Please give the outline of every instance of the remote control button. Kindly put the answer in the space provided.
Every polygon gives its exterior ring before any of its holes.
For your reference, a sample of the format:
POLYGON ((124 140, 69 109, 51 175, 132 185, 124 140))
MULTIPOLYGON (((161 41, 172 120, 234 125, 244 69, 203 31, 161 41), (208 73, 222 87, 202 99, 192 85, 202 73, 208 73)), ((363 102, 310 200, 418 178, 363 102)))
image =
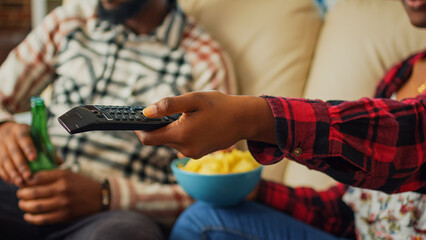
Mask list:
POLYGON ((110 114, 106 112, 102 112, 102 116, 103 114, 107 120, 113 120, 113 118, 110 114))

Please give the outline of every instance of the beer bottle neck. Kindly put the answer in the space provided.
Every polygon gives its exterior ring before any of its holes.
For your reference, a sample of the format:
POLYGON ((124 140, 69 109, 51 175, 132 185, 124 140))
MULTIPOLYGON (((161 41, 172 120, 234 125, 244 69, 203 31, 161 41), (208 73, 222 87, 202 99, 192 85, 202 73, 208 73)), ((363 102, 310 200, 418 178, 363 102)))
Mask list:
POLYGON ((31 131, 31 135, 35 138, 43 139, 48 139, 47 128, 47 117, 46 110, 44 104, 45 103, 41 103, 36 104, 33 104, 31 109, 32 115, 31 131))

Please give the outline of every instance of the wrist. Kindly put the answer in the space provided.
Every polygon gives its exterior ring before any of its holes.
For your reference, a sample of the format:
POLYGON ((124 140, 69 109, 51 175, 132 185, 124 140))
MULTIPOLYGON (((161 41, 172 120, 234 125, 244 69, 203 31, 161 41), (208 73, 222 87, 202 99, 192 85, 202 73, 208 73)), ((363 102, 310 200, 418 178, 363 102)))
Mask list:
POLYGON ((101 211, 109 210, 110 209, 111 197, 111 191, 109 181, 106 179, 102 181, 101 186, 101 211))
POLYGON ((245 130, 245 139, 249 140, 265 142, 273 144, 276 144, 275 129, 275 121, 274 116, 268 102, 265 98, 259 97, 248 97, 242 101, 245 101, 245 106, 249 106, 243 111, 247 112, 244 114, 245 130))

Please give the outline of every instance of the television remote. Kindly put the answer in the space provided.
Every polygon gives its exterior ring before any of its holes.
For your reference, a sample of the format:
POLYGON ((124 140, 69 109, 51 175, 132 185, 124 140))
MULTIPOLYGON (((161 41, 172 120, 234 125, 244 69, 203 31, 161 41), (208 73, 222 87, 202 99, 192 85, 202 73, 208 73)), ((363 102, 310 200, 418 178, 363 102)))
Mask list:
POLYGON ((178 119, 181 114, 176 114, 171 116, 167 116, 160 118, 149 118, 143 115, 142 110, 146 107, 140 106, 121 106, 99 105, 82 105, 73 108, 58 118, 59 123, 71 134, 79 133, 83 132, 101 130, 139 130, 150 131, 164 126, 178 119))

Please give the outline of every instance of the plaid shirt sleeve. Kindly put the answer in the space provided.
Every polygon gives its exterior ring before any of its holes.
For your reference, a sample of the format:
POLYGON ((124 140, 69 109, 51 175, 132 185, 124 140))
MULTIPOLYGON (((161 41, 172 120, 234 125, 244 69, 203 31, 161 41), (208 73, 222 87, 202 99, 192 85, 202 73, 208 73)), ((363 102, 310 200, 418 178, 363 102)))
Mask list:
POLYGON ((25 40, 16 47, 9 55, 0 68, 0 122, 12 119, 12 114, 29 110, 30 106, 30 96, 38 95, 53 81, 54 75, 54 68, 53 66, 55 57, 59 48, 60 41, 69 30, 70 28, 79 24, 85 20, 75 16, 73 12, 71 12, 61 7, 54 10, 46 16, 42 23, 38 26, 27 36, 25 40))
POLYGON ((300 187, 292 188, 276 183, 265 181, 261 181, 260 186, 259 201, 288 214, 296 219, 323 230, 336 236, 351 238, 355 238, 353 211, 341 199, 347 188, 347 186, 340 184, 332 187, 325 191, 318 192, 310 188, 300 187))
POLYGON ((425 182, 425 166, 424 161, 426 114, 426 95, 420 95, 415 98, 407 99, 400 102, 388 99, 377 99, 363 98, 357 101, 345 102, 336 101, 328 102, 290 98, 266 97, 274 114, 278 146, 273 146, 260 143, 250 143, 250 150, 261 164, 271 164, 280 160, 284 157, 294 160, 310 168, 324 172, 340 182, 362 188, 375 189, 390 193, 408 191, 424 192, 425 182))
POLYGON ((188 196, 179 185, 175 184, 146 183, 125 178, 119 177, 109 177, 108 179, 110 183, 111 191, 111 204, 110 208, 113 210, 134 210, 139 211, 152 218, 166 227, 170 227, 184 209, 193 203, 193 199, 188 196))
POLYGON ((310 168, 324 172, 340 182, 357 187, 380 190, 389 193, 412 191, 424 193, 426 184, 425 177, 426 168, 425 157, 426 97, 425 93, 400 101, 385 99, 398 90, 409 78, 414 63, 426 56, 426 52, 411 57, 392 68, 379 85, 376 96, 381 98, 363 98, 357 101, 330 101, 310 100, 294 98, 265 97, 269 103, 275 118, 277 145, 272 145, 256 142, 249 142, 249 148, 257 160, 263 164, 271 164, 280 160, 284 157, 294 160, 310 168))
MULTIPOLYGON (((411 191, 424 192, 425 182, 424 152, 425 146, 425 93, 414 98, 406 99, 400 102, 387 99, 400 88, 408 80, 415 62, 426 57, 426 51, 410 57, 390 70, 379 84, 376 91, 376 99, 365 98, 354 102, 333 101, 327 102, 299 99, 266 97, 274 114, 276 126, 277 145, 248 141, 249 149, 258 161, 263 164, 271 164, 287 157, 314 169, 322 171, 342 182, 364 188, 379 189, 390 193, 394 192, 411 191)), ((321 193, 308 188, 291 188, 272 182, 262 181, 260 185, 260 201, 284 212, 306 223, 341 237, 354 237, 353 211, 341 200, 346 188, 342 183, 321 193)))

